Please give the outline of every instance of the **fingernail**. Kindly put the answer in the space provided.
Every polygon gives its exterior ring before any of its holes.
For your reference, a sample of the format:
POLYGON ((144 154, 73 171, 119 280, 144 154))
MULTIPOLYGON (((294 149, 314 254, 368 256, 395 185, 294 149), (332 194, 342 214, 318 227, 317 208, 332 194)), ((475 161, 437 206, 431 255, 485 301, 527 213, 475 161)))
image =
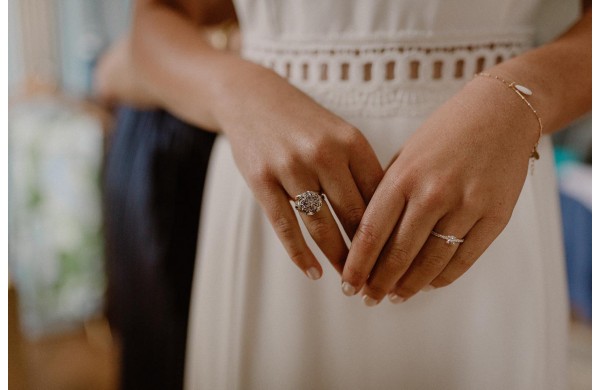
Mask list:
POLYGON ((437 288, 431 285, 426 285, 428 286, 423 287, 421 290, 425 292, 431 291, 437 288))
POLYGON ((343 282, 342 285, 342 292, 347 296, 352 296, 356 294, 356 288, 349 283, 347 282, 343 282))
POLYGON ((392 303, 397 304, 401 303, 405 301, 405 299, 398 295, 394 293, 392 293, 387 296, 392 303))
POLYGON ((312 280, 318 280, 320 277, 321 276, 319 270, 315 267, 310 267, 306 272, 307 276, 312 280))
POLYGON ((367 295, 364 295, 363 297, 363 301, 365 305, 370 307, 375 306, 379 303, 379 301, 367 295))

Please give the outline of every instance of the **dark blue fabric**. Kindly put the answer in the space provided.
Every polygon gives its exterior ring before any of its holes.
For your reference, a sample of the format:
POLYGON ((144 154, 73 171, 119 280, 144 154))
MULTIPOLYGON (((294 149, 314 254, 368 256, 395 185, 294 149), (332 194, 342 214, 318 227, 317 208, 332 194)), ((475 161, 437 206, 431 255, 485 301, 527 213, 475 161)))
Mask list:
POLYGON ((567 265, 567 270, 569 293, 572 308, 578 315, 591 322, 592 316, 592 211, 576 200, 562 192, 560 196, 567 265))
POLYGON ((189 125, 162 110, 142 111, 125 108, 119 110, 116 129, 109 142, 104 179, 104 205, 106 248, 106 266, 108 278, 107 301, 107 315, 121 342, 121 389, 179 389, 183 387, 184 362, 188 315, 196 248, 200 207, 207 164, 215 135, 189 125))

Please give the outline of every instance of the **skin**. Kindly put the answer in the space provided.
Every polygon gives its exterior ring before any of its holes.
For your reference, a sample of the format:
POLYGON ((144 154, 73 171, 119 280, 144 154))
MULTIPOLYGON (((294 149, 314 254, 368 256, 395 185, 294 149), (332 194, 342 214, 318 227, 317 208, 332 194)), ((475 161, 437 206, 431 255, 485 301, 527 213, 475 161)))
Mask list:
MULTIPOLYGON (((161 107, 202 128, 222 132, 228 137, 237 164, 294 263, 311 278, 319 278, 323 269, 304 241, 289 200, 305 190, 323 190, 352 242, 349 252, 327 206, 313 216, 302 218, 313 238, 342 277, 344 294, 351 295, 361 291, 366 304, 372 307, 389 294, 393 302, 403 302, 427 286, 442 287, 452 283, 465 273, 507 225, 526 177, 531 151, 539 136, 536 118, 515 93, 498 81, 477 77, 437 110, 419 128, 384 173, 372 149, 360 131, 322 107, 273 72, 242 59, 231 52, 215 51, 201 35, 208 26, 235 16, 230 2, 186 0, 173 1, 137 0, 134 25, 120 59, 97 79, 106 96, 161 107), (464 238, 464 243, 456 247, 430 235, 431 230, 464 238), (128 69, 129 84, 115 82, 128 69), (127 93, 115 85, 132 85, 127 93)), ((545 133, 552 133, 591 109, 591 4, 587 4, 581 20, 557 40, 485 70, 529 87, 535 93, 529 99, 543 120, 545 133)))

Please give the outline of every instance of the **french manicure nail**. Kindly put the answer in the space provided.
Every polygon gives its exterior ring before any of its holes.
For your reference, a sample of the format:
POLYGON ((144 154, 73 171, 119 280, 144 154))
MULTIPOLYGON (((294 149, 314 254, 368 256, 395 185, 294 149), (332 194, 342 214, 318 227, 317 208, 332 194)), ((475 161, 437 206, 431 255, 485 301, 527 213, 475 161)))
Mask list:
POLYGON ((398 295, 394 293, 392 293, 387 296, 392 303, 397 304, 401 303, 405 301, 405 299, 398 295))
POLYGON ((435 287, 431 285, 426 285, 428 286, 423 287, 421 290, 425 292, 431 291, 435 289, 435 287))
POLYGON ((370 307, 375 306, 379 303, 379 301, 367 295, 364 295, 363 297, 363 301, 365 305, 370 307))
POLYGON ((342 292, 347 296, 352 296, 356 294, 356 288, 349 283, 347 282, 343 282, 342 285, 342 292))
POLYGON ((307 276, 312 280, 317 280, 321 277, 320 273, 316 267, 310 267, 306 272, 307 276))

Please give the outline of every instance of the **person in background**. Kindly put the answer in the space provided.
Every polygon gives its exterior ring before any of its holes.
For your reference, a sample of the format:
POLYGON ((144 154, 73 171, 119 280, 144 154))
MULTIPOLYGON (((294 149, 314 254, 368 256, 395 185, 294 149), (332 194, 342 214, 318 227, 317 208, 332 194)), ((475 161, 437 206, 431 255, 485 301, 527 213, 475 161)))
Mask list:
MULTIPOLYGON (((125 36, 110 47, 102 57, 96 71, 95 87, 97 96, 109 107, 117 107, 116 126, 108 141, 108 152, 104 180, 104 211, 106 246, 106 267, 108 279, 107 298, 107 315, 121 347, 120 387, 124 389, 182 389, 190 296, 196 249, 200 208, 207 165, 215 135, 183 121, 166 111, 137 85, 129 49, 129 37, 125 36)), ((206 38, 221 50, 235 50, 239 43, 235 42, 236 26, 233 20, 204 28, 206 38)))

